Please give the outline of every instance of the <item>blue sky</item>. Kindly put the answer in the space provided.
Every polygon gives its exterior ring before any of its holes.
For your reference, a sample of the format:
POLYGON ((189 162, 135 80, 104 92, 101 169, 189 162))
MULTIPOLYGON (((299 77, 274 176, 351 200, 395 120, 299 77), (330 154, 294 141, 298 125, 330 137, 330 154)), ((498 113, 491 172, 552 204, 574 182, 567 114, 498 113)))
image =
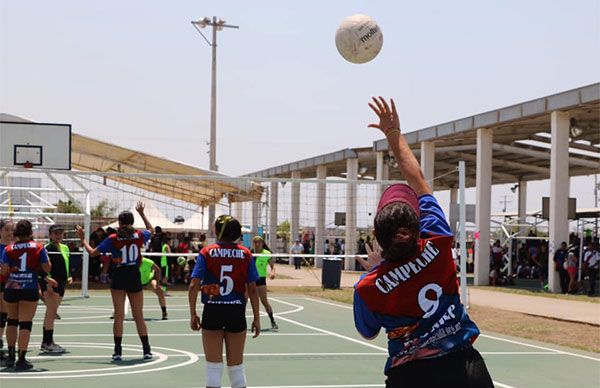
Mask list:
MULTIPOLYGON (((72 123, 75 132, 204 167, 208 166, 210 75, 210 49, 190 24, 190 20, 215 15, 240 26, 240 30, 227 30, 219 33, 218 116, 218 163, 222 172, 237 175, 347 147, 366 146, 381 136, 365 126, 373 119, 366 103, 373 93, 396 98, 405 132, 591 83, 600 81, 600 4, 597 0, 553 1, 441 1, 419 2, 391 1, 85 1, 0 1, 0 110, 39 121, 72 123), (365 66, 346 63, 335 50, 334 31, 343 18, 354 13, 366 13, 378 21, 385 37, 381 54, 365 66)), ((593 207, 593 197, 586 188, 581 202, 593 207)), ((583 185, 592 189, 593 178, 587 177, 583 185)))

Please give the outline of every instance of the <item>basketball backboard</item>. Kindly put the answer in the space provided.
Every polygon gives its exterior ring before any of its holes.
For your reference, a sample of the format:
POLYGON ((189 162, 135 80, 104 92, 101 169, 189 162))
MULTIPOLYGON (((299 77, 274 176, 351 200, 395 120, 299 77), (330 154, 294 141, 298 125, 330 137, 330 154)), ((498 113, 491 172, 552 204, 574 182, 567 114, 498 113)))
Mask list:
POLYGON ((17 167, 66 170, 71 170, 71 124, 52 124, 24 122, 0 121, 0 167, 17 167))

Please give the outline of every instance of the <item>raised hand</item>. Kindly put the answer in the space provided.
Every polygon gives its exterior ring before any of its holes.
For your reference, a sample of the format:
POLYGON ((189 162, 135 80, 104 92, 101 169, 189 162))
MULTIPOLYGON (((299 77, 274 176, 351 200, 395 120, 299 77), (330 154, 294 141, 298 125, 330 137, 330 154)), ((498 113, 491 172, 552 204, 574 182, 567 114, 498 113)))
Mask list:
POLYGON ((83 228, 81 226, 77 225, 76 226, 76 234, 80 240, 84 240, 85 238, 85 232, 83 228))
POLYGON ((382 96, 377 97, 372 97, 373 102, 367 103, 379 118, 379 123, 368 124, 368 127, 372 128, 376 128, 382 131, 385 136, 393 132, 391 131, 400 133, 400 123, 394 100, 390 99, 391 108, 382 96))
POLYGON ((374 267, 380 264, 383 260, 381 253, 381 249, 379 245, 376 240, 373 240, 373 248, 370 247, 369 244, 365 244, 368 256, 367 260, 360 257, 356 258, 362 266, 366 271, 370 271, 374 267))
POLYGON ((144 214, 145 205, 142 201, 138 201, 136 205, 135 209, 140 215, 144 214))

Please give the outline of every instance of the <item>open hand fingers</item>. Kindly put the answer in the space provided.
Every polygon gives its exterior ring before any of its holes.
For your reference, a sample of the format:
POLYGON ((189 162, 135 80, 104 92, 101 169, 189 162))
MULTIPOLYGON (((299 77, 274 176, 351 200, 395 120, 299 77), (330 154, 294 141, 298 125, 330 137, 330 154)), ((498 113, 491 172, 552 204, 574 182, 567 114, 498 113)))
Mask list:
POLYGON ((379 96, 380 101, 383 106, 382 113, 389 114, 391 111, 388 104, 385 99, 381 96, 379 96))

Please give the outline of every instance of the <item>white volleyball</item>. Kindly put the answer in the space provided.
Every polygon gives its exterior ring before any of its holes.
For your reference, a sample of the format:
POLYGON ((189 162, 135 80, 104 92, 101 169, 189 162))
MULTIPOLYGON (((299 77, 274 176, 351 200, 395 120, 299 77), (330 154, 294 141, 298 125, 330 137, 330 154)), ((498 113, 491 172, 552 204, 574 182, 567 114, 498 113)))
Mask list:
POLYGON ((368 62, 375 58, 381 50, 383 42, 383 36, 381 30, 375 20, 366 15, 359 14, 350 16, 343 20, 336 32, 335 39, 337 49, 344 59, 352 63, 359 64, 368 62))

